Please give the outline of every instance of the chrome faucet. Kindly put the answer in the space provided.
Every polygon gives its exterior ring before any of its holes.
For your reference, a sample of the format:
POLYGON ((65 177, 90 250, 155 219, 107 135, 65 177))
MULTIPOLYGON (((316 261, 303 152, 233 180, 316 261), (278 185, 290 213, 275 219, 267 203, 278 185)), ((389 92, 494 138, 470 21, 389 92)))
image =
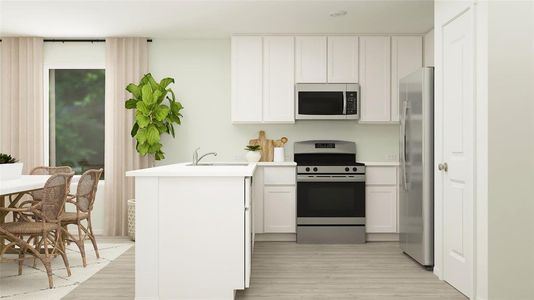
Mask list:
POLYGON ((217 153, 215 152, 211 152, 204 154, 203 155, 199 157, 198 154, 198 150, 201 148, 196 148, 193 154, 193 160, 192 164, 194 165, 198 165, 199 162, 205 157, 209 155, 212 155, 217 156, 217 153))

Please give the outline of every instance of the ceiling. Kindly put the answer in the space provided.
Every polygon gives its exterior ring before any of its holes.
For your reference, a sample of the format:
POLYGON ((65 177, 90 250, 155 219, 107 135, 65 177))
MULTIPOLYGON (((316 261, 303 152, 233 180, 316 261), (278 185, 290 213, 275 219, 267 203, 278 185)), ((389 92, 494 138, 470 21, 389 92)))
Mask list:
POLYGON ((253 0, 229 1, 223 0, 213 1, 170 1, 127 1, 123 0, 91 1, 72 0, 68 1, 17 1, 0 0, 0 36, 39 36, 47 38, 99 38, 113 36, 141 36, 155 38, 224 38, 233 33, 414 33, 423 33, 433 28, 433 1, 396 0, 382 1, 271 1, 253 0), (348 14, 340 17, 331 17, 330 13, 343 10, 348 14))

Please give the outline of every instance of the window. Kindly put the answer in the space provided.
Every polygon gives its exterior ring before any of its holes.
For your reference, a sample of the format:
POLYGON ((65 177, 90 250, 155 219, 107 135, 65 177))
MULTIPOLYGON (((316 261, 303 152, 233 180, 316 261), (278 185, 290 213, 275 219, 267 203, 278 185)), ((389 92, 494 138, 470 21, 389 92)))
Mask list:
POLYGON ((49 69, 49 165, 54 166, 67 165, 73 168, 76 174, 80 174, 89 169, 104 167, 104 125, 105 117, 104 113, 105 107, 105 69, 49 69))

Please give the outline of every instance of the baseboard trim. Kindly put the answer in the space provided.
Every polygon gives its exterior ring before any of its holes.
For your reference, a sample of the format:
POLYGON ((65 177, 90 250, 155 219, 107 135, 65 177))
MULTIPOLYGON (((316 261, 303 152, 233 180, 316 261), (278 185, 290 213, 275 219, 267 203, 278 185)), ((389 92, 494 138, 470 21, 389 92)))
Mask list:
POLYGON ((367 241, 372 242, 386 241, 389 242, 399 241, 399 234, 397 233, 367 233, 367 241))
POLYGON ((280 242, 296 242, 296 233, 256 233, 255 236, 255 241, 259 241, 280 242))

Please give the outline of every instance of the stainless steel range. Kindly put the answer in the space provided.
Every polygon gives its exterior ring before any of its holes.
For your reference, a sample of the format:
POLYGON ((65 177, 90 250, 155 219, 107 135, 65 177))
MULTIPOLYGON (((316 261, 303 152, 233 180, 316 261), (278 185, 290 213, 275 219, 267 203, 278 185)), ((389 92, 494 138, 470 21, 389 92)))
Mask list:
POLYGON ((356 161, 356 147, 355 142, 326 140, 296 142, 294 148, 294 159, 297 164, 297 243, 365 243, 365 165, 356 161))

